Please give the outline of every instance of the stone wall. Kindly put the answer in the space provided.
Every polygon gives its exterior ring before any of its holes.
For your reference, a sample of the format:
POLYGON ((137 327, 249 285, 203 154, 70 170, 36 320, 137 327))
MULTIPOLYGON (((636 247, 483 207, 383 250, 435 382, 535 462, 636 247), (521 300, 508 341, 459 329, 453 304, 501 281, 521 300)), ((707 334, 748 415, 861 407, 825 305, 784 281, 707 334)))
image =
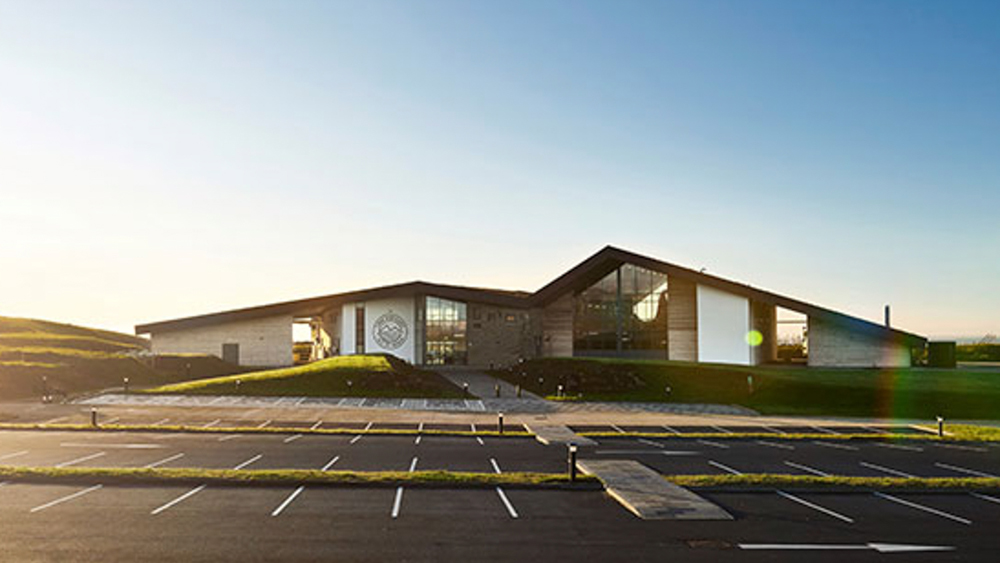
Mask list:
POLYGON ((541 353, 542 357, 573 357, 573 341, 574 299, 572 293, 567 293, 541 310, 541 334, 542 338, 541 353))
POLYGON ((497 367, 510 365, 522 358, 528 359, 536 355, 538 334, 533 328, 532 318, 528 311, 519 309, 507 309, 494 306, 474 303, 468 303, 468 333, 468 364, 477 367, 487 367, 491 364, 497 367))
POLYGON ((258 367, 275 367, 292 365, 293 320, 291 316, 278 316, 226 323, 216 325, 153 333, 151 337, 152 352, 156 354, 199 354, 214 355, 221 358, 223 344, 239 344, 239 365, 258 367))
POLYGON ((831 323, 810 317, 808 321, 808 365, 818 367, 909 367, 911 363, 910 352, 906 346, 886 339, 844 329, 831 323))

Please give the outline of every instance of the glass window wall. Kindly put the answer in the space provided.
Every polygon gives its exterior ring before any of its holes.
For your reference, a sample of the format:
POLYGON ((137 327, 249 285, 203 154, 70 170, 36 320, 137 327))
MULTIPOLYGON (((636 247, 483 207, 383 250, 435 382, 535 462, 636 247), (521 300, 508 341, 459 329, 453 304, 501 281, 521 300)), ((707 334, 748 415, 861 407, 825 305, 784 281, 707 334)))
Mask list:
POLYGON ((665 359, 667 355, 667 314, 666 305, 668 297, 666 274, 652 271, 629 264, 626 263, 577 295, 575 304, 574 331, 574 354, 582 356, 618 356, 658 358, 665 359))
POLYGON ((467 364, 467 307, 465 303, 431 296, 427 296, 425 303, 426 332, 425 359, 426 364, 436 365, 467 364))

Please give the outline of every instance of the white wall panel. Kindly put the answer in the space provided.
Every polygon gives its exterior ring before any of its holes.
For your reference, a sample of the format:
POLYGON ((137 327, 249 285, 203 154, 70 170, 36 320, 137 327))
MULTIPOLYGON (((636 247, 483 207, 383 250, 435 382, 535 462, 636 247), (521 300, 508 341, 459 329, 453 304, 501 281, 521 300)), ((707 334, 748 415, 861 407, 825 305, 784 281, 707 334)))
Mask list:
POLYGON ((748 366, 751 362, 751 348, 747 341, 747 334, 750 329, 750 305, 747 298, 727 293, 707 286, 697 285, 698 343, 698 361, 740 364, 748 366))

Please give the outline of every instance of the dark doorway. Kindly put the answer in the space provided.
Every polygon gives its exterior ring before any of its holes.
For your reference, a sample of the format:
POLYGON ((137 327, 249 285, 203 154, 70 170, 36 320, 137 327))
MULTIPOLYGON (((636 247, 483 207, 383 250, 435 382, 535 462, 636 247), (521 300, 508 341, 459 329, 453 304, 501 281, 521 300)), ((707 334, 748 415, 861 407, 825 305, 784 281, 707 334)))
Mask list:
POLYGON ((222 359, 227 362, 238 365, 239 363, 239 343, 226 343, 222 345, 222 359))

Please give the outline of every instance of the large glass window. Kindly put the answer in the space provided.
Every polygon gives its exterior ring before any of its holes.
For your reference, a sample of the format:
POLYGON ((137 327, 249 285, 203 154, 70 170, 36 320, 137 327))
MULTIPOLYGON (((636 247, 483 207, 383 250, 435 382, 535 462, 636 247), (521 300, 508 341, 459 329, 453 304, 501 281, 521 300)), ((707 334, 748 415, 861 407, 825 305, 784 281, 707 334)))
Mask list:
POLYGON ((428 296, 425 302, 426 334, 425 363, 434 365, 467 364, 467 340, 466 336, 467 322, 467 308, 466 303, 428 296))
POLYGON ((577 295, 575 304, 574 331, 574 354, 584 356, 606 356, 619 355, 637 357, 666 358, 667 346, 667 275, 628 264, 620 267, 577 295))

